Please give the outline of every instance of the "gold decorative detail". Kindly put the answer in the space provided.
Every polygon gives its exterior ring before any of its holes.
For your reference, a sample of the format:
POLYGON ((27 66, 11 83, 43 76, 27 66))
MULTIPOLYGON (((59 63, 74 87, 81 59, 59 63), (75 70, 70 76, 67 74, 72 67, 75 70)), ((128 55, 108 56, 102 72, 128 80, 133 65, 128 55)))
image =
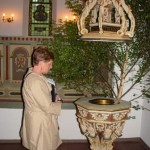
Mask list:
POLYGON ((89 102, 94 104, 103 105, 112 105, 116 102, 114 100, 106 99, 92 99, 94 100, 90 100, 89 102))
POLYGON ((14 14, 10 15, 12 16, 7 18, 4 16, 6 16, 4 12, 3 15, 2 21, 5 22, 12 23, 14 20, 14 14))

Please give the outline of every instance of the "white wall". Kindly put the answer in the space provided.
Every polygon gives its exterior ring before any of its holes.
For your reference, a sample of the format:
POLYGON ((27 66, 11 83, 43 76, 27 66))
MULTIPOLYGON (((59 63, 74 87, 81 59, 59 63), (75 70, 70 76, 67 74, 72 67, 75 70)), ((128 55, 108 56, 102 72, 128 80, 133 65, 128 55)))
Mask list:
MULTIPOLYGON (((141 123, 142 121, 141 133, 141 137, 150 148, 150 104, 149 102, 148 104, 146 99, 143 104, 144 108, 147 108, 148 110, 145 109, 142 114, 142 120, 141 123)), ((145 80, 147 80, 147 77, 145 77, 145 80)))
MULTIPOLYGON (((22 115, 22 109, 7 109, 1 108, 0 111, 0 140, 3 139, 20 139, 19 134, 20 129, 21 125, 22 115)), ((59 118, 60 134, 61 139, 69 139, 67 140, 76 139, 85 139, 85 137, 81 134, 76 117, 76 110, 72 109, 65 109, 64 111, 63 109, 59 118)), ((140 120, 140 116, 139 118, 141 112, 139 110, 138 112, 134 114, 138 117, 137 118, 136 120, 127 120, 125 127, 123 131, 123 136, 120 138, 127 138, 136 137, 140 137, 140 128, 141 128, 139 120, 140 120)), ((133 115, 134 115, 133 111, 132 114, 133 115)), ((147 133, 149 133, 148 131, 147 133)))
MULTIPOLYGON (((142 114, 142 110, 138 110, 138 111, 134 109, 131 108, 131 110, 129 114, 130 117, 135 117, 135 119, 132 119, 132 118, 127 121, 126 122, 125 127, 123 131, 123 137, 128 138, 137 137, 141 137, 141 124, 142 114)), ((136 94, 136 96, 139 96, 141 93, 141 89, 140 85, 137 85, 131 89, 129 93, 122 98, 122 99, 126 101, 130 101, 134 98, 134 94, 136 94)), ((130 82, 125 82, 124 89, 123 88, 123 93, 125 93, 129 88, 133 84, 131 80, 130 82)), ((137 104, 136 102, 138 102, 138 104, 143 105, 143 103, 141 99, 140 98, 136 100, 131 103, 132 107, 133 106, 137 104)), ((128 81, 128 79, 133 77, 134 76, 134 72, 132 70, 131 74, 128 74, 127 78, 126 76, 126 81, 128 81)), ((115 68, 115 72, 119 74, 120 72, 119 68, 116 66, 115 68)), ((117 94, 117 86, 113 86, 116 88, 115 90, 117 94)), ((115 82, 114 83, 115 85, 115 82)))
MULTIPOLYGON (((20 139, 19 133, 21 125, 22 115, 22 109, 6 109, 2 108, 4 109, 0 109, 0 140, 3 139, 20 139)), ((80 131, 77 120, 75 115, 76 111, 74 110, 62 110, 61 114, 59 118, 60 135, 61 139, 85 139, 85 138, 80 132, 80 131)))
POLYGON ((0 109, 0 127, 1 125, 0 130, 0 139, 18 139, 19 137, 19 131, 21 123, 21 112, 23 112, 19 109, 0 109))
POLYGON ((22 36, 23 27, 22 22, 23 24, 23 0, 12 0, 14 1, 8 0, 1 0, 0 3, 0 17, 1 15, 0 22, 0 36, 11 36, 15 35, 16 36, 22 36), (12 12, 14 15, 14 22, 12 23, 7 23, 9 22, 4 23, 2 20, 2 16, 4 12, 6 15, 6 17, 11 17, 12 12))
POLYGON ((135 119, 130 119, 126 121, 125 126, 123 130, 123 134, 121 135, 124 135, 120 138, 128 138, 141 137, 141 117, 142 111, 140 110, 136 111, 133 109, 131 109, 131 111, 129 115, 130 116, 134 116, 137 118, 135 119))
MULTIPOLYGON (((142 124, 141 133, 141 137, 146 144, 150 147, 150 111, 144 110, 143 112, 142 119, 142 124)), ((150 110, 150 104, 146 104, 146 107, 150 110)))

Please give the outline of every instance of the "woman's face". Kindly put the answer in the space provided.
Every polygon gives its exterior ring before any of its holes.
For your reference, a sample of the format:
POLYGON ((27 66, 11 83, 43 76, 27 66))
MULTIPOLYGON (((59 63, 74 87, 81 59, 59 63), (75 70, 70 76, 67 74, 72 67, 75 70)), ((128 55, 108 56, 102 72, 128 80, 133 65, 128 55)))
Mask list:
POLYGON ((41 66, 43 75, 44 74, 46 74, 52 69, 53 65, 53 60, 51 60, 48 62, 41 61, 41 66))

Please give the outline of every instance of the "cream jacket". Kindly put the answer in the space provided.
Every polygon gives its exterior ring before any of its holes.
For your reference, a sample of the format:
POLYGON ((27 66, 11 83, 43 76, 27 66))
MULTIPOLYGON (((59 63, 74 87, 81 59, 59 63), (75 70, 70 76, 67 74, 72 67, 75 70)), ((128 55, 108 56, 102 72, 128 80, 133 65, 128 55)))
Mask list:
POLYGON ((61 103, 57 102, 56 103, 52 102, 51 101, 51 87, 44 76, 32 72, 31 68, 26 75, 24 81, 23 85, 22 92, 24 103, 24 108, 23 121, 21 130, 21 134, 22 142, 23 146, 30 150, 56 150, 57 148, 61 143, 60 137, 59 136, 58 126, 58 122, 57 118, 60 113, 61 109, 61 103))

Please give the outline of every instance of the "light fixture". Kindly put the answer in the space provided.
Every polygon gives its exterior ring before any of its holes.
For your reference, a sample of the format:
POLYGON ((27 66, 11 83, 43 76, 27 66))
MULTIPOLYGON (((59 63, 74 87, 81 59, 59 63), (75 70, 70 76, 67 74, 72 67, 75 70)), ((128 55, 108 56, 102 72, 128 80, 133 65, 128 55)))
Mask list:
POLYGON ((12 16, 7 18, 5 17, 6 15, 7 14, 3 13, 3 17, 2 18, 3 22, 5 22, 12 23, 14 20, 14 14, 10 15, 12 16))
POLYGON ((65 21, 68 21, 68 16, 65 16, 65 21))
POLYGON ((80 36, 81 35, 81 40, 98 41, 126 41, 130 40, 134 36, 135 20, 131 10, 129 6, 125 4, 124 0, 102 0, 104 1, 98 0, 91 0, 86 3, 81 14, 77 23, 80 36), (87 23, 86 25, 87 20, 86 18, 90 15, 90 18, 88 24, 87 23), (87 24, 89 26, 89 30, 87 27, 87 24))
POLYGON ((71 15, 67 16, 66 14, 63 18, 65 19, 58 19, 58 23, 62 24, 64 22, 74 21, 75 23, 77 20, 77 18, 74 14, 73 16, 71 15))
POLYGON ((73 19, 75 22, 76 20, 76 16, 74 14, 73 19))

